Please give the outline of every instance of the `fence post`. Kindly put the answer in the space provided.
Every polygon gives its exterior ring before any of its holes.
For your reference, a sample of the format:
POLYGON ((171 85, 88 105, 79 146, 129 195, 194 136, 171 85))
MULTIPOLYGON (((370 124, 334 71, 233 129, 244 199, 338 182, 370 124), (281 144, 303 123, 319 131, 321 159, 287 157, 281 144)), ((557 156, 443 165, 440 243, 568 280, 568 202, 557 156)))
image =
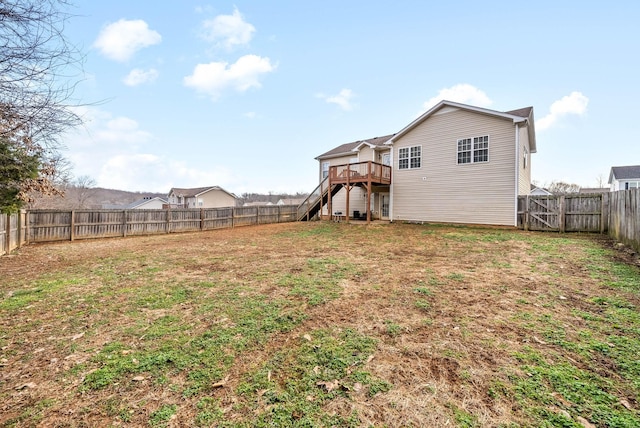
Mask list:
POLYGON ((237 207, 232 207, 231 225, 231 228, 234 228, 235 226, 236 208, 237 207))
POLYGON ((260 208, 258 205, 256 208, 256 222, 255 224, 257 225, 261 223, 259 223, 260 217, 260 208))
POLYGON ((123 210, 122 230, 123 237, 125 237, 127 236, 127 210, 123 210))
POLYGON ((75 237, 75 210, 71 210, 70 215, 70 241, 74 241, 75 237))
POLYGON ((171 224, 170 217, 171 210, 170 205, 169 207, 166 211, 166 232, 168 235, 171 231, 170 222, 171 224))
POLYGON ((523 221, 524 225, 523 229, 528 232, 530 228, 530 214, 529 210, 530 202, 530 197, 528 194, 525 198, 525 209, 523 221))
POLYGON ((600 233, 603 234, 608 232, 609 212, 609 193, 605 193, 601 195, 601 204, 600 227, 600 233))
POLYGON ((17 220, 17 241, 16 248, 19 248, 18 249, 22 246, 23 232, 22 227, 23 229, 23 218, 24 210, 19 210, 17 220))
POLYGON ((4 214, 5 216, 5 254, 9 254, 11 250, 10 244, 11 242, 11 214, 6 213, 8 214, 4 214))
POLYGON ((204 229, 204 208, 200 208, 200 230, 203 231, 204 229))
POLYGON ((565 230, 565 214, 566 210, 565 201, 565 197, 563 194, 559 199, 559 212, 558 216, 559 228, 559 232, 564 234, 565 230))
POLYGON ((30 216, 29 211, 25 211, 25 221, 24 219, 25 225, 25 244, 27 244, 29 243, 30 235, 29 223, 30 224, 29 218, 30 216))

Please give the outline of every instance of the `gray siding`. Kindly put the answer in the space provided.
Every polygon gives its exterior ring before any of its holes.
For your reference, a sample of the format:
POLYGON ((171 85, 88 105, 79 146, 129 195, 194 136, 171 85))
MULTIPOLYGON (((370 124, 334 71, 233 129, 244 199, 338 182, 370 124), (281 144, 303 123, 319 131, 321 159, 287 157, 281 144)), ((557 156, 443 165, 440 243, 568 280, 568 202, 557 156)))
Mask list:
POLYGON ((505 225, 516 225, 516 168, 515 127, 511 120, 458 109, 447 109, 429 117, 395 142, 393 147, 392 210, 392 219, 397 220, 505 225), (489 162, 484 163, 457 165, 457 139, 471 137, 489 135, 489 162), (398 170, 398 148, 422 145, 422 164, 420 169, 398 170))

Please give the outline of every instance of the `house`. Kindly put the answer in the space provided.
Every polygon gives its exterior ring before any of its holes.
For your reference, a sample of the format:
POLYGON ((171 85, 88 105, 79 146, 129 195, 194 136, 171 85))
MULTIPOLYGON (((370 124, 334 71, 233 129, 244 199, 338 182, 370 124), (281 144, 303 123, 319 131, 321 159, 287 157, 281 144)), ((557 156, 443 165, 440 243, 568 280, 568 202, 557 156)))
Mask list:
POLYGON ((277 205, 299 205, 303 202, 304 202, 306 198, 286 198, 282 199, 279 199, 276 204, 277 205))
POLYGON ((218 186, 209 186, 211 187, 191 188, 172 188, 169 193, 168 197, 168 201, 171 207, 176 208, 210 208, 231 207, 236 206, 237 196, 225 190, 218 186))
POLYGON ((256 201, 252 202, 245 202, 243 205, 243 207, 247 207, 266 206, 272 206, 273 204, 272 202, 264 201, 256 201))
POLYGON ((627 190, 633 188, 640 188, 640 165, 636 165, 634 166, 619 166, 611 168, 610 174, 608 182, 610 185, 610 191, 627 190))
POLYGON ((580 188, 578 192, 580 194, 601 194, 610 192, 610 188, 580 188))
POLYGON ((318 156, 320 185, 317 200, 318 211, 309 208, 300 218, 308 219, 317 213, 324 217, 338 213, 344 216, 397 221, 483 224, 516 226, 517 222, 517 196, 531 193, 531 154, 537 151, 532 107, 504 112, 448 101, 442 101, 394 134, 343 144, 318 156))
POLYGON ((139 200, 127 205, 124 209, 162 209, 168 202, 162 198, 156 197, 144 197, 143 199, 139 200))
POLYGON ((117 209, 121 210, 138 209, 163 209, 168 202, 162 198, 150 196, 146 196, 141 199, 125 205, 102 204, 102 209, 117 209))
POLYGON ((532 185, 531 188, 530 195, 539 196, 548 196, 553 195, 550 191, 544 188, 532 185))

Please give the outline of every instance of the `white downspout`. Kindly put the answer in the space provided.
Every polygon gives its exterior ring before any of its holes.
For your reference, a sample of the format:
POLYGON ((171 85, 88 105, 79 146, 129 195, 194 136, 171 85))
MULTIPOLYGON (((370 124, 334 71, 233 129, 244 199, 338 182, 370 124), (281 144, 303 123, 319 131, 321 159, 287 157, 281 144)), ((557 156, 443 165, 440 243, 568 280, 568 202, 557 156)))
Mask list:
POLYGON ((518 227, 517 226, 518 204, 519 177, 520 154, 519 133, 519 125, 517 122, 515 125, 515 134, 516 154, 515 171, 514 208, 514 226, 518 227))

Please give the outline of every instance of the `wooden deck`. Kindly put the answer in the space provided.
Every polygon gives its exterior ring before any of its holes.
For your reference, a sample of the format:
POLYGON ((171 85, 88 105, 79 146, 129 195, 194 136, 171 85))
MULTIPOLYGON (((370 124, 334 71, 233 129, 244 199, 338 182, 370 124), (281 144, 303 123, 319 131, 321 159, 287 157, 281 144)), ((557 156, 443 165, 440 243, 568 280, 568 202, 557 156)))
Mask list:
POLYGON ((386 165, 369 161, 363 162, 340 165, 330 167, 329 174, 329 181, 331 185, 343 184, 347 185, 365 183, 370 183, 374 185, 389 185, 391 182, 391 167, 386 165))

